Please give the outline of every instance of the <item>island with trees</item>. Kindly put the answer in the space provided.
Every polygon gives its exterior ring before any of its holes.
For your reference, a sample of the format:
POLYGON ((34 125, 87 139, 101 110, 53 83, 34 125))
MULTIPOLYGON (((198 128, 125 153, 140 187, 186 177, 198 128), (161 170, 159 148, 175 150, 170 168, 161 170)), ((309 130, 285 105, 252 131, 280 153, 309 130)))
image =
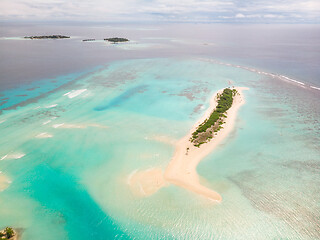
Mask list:
POLYGON ((27 36, 23 38, 28 39, 33 39, 31 40, 36 39, 66 39, 70 38, 70 36, 58 35, 44 35, 42 36, 27 36))
POLYGON ((148 196, 153 194, 162 188, 168 186, 170 183, 188 190, 218 203, 222 202, 222 196, 217 192, 204 185, 203 186, 197 171, 197 167, 199 163, 224 141, 233 130, 237 119, 237 113, 240 108, 245 102, 243 91, 249 89, 244 87, 233 87, 220 90, 211 97, 209 107, 201 118, 197 121, 189 132, 183 137, 176 141, 174 154, 165 170, 161 167, 149 168, 145 170, 136 170, 129 175, 128 179, 128 183, 132 191, 139 196, 148 196))
POLYGON ((213 134, 217 132, 221 129, 225 119, 227 117, 225 114, 228 109, 232 106, 234 96, 238 93, 236 89, 225 88, 221 94, 217 94, 217 104, 216 108, 206 120, 198 126, 198 128, 193 132, 191 137, 190 140, 193 144, 194 146, 199 147, 200 147, 200 145, 205 143, 209 141, 213 138, 213 134))
POLYGON ((17 235, 14 229, 10 227, 6 227, 4 230, 0 231, 0 239, 3 240, 13 240, 17 239, 17 235))
POLYGON ((105 38, 104 40, 115 44, 116 43, 123 42, 127 42, 130 40, 126 38, 112 37, 114 38, 105 38))

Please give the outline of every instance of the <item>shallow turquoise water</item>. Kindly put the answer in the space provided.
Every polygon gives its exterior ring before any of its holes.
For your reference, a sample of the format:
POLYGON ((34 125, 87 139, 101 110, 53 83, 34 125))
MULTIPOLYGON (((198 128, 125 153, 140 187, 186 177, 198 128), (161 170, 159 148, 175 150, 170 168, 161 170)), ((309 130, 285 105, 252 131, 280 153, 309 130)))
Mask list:
MULTIPOLYGON (((5 159, 0 162, 0 169, 12 182, 8 188, 0 193, 0 227, 10 225, 23 230, 22 239, 227 239, 319 239, 319 173, 320 150, 318 145, 320 134, 319 124, 320 108, 318 94, 303 88, 241 69, 215 64, 197 59, 150 59, 119 61, 80 75, 69 76, 68 84, 57 86, 53 89, 44 82, 37 82, 41 90, 50 92, 24 106, 4 111, 0 118, 0 158, 7 154, 18 153, 26 155, 18 159, 5 159), (247 103, 240 109, 235 130, 213 153, 200 163, 198 169, 204 183, 222 194, 223 202, 217 205, 184 190, 172 185, 147 198, 137 198, 131 192, 126 182, 128 177, 134 170, 155 167, 166 167, 174 151, 173 145, 157 140, 161 137, 175 140, 185 135, 207 108, 211 95, 218 90, 229 86, 230 82, 236 86, 250 87, 245 93, 247 103), (64 95, 70 91, 87 89, 73 98, 64 95), (36 138, 37 135, 44 132, 53 136, 49 138, 36 138)), ((37 94, 27 94, 26 98, 33 98, 37 94)), ((61 76, 61 82, 65 82, 65 76, 61 76)))

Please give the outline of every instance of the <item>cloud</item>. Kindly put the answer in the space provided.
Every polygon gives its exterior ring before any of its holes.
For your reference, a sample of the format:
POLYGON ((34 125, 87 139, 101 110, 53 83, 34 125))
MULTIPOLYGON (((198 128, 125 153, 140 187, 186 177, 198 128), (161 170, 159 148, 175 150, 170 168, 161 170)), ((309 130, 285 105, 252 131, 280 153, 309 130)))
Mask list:
POLYGON ((247 17, 243 14, 240 13, 236 14, 235 18, 243 18, 247 17))
POLYGON ((262 16, 265 18, 276 18, 281 19, 286 18, 282 15, 270 14, 266 14, 262 16))
POLYGON ((307 0, 305 1, 297 0, 203 0, 115 0, 44 0, 0 0, 0 20, 64 20, 87 21, 171 21, 220 22, 222 18, 227 22, 306 22, 313 22, 320 23, 320 0, 307 0))

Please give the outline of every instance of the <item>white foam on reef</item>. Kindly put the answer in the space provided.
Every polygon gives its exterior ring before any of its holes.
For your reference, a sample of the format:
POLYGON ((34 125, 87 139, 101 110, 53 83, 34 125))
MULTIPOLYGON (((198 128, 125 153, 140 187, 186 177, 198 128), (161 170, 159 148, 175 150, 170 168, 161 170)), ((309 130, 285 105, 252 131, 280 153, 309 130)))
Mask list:
POLYGON ((50 120, 43 122, 42 125, 45 125, 51 122, 51 120, 50 120))
POLYGON ((41 133, 35 136, 37 138, 51 138, 54 136, 46 132, 42 132, 44 133, 41 133))
POLYGON ((305 84, 301 82, 288 77, 283 75, 280 75, 279 77, 286 80, 294 82, 301 85, 305 85, 305 84))
POLYGON ((6 119, 2 120, 0 120, 0 124, 6 121, 6 119))
POLYGON ((319 87, 311 86, 310 87, 317 90, 320 90, 320 88, 319 87))
POLYGON ((73 98, 81 94, 86 91, 88 90, 86 89, 81 89, 77 90, 73 90, 69 92, 64 94, 63 96, 68 96, 69 98, 73 98))
POLYGON ((1 158, 0 160, 6 160, 15 159, 19 159, 25 156, 25 154, 23 153, 10 153, 8 154, 7 154, 2 157, 1 158))
MULTIPOLYGON (((228 63, 226 63, 216 60, 212 59, 198 58, 200 61, 211 62, 217 64, 233 67, 240 68, 249 71, 264 75, 269 76, 273 78, 277 78, 281 80, 287 81, 300 85, 301 87, 305 87, 305 83, 299 81, 291 78, 284 75, 275 74, 257 70, 257 69, 252 68, 244 66, 236 65, 228 63)), ((309 86, 312 88, 315 88, 311 86, 309 86)))
POLYGON ((46 108, 52 108, 57 106, 59 104, 54 104, 50 105, 45 107, 46 108))

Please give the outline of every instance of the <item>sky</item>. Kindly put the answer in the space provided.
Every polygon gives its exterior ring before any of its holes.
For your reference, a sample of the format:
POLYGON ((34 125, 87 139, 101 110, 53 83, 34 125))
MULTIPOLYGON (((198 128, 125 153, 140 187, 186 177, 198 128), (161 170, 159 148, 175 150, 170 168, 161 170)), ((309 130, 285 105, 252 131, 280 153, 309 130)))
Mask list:
POLYGON ((249 23, 320 23, 320 0, 0 0, 0 21, 77 21, 100 22, 188 22, 249 23))

